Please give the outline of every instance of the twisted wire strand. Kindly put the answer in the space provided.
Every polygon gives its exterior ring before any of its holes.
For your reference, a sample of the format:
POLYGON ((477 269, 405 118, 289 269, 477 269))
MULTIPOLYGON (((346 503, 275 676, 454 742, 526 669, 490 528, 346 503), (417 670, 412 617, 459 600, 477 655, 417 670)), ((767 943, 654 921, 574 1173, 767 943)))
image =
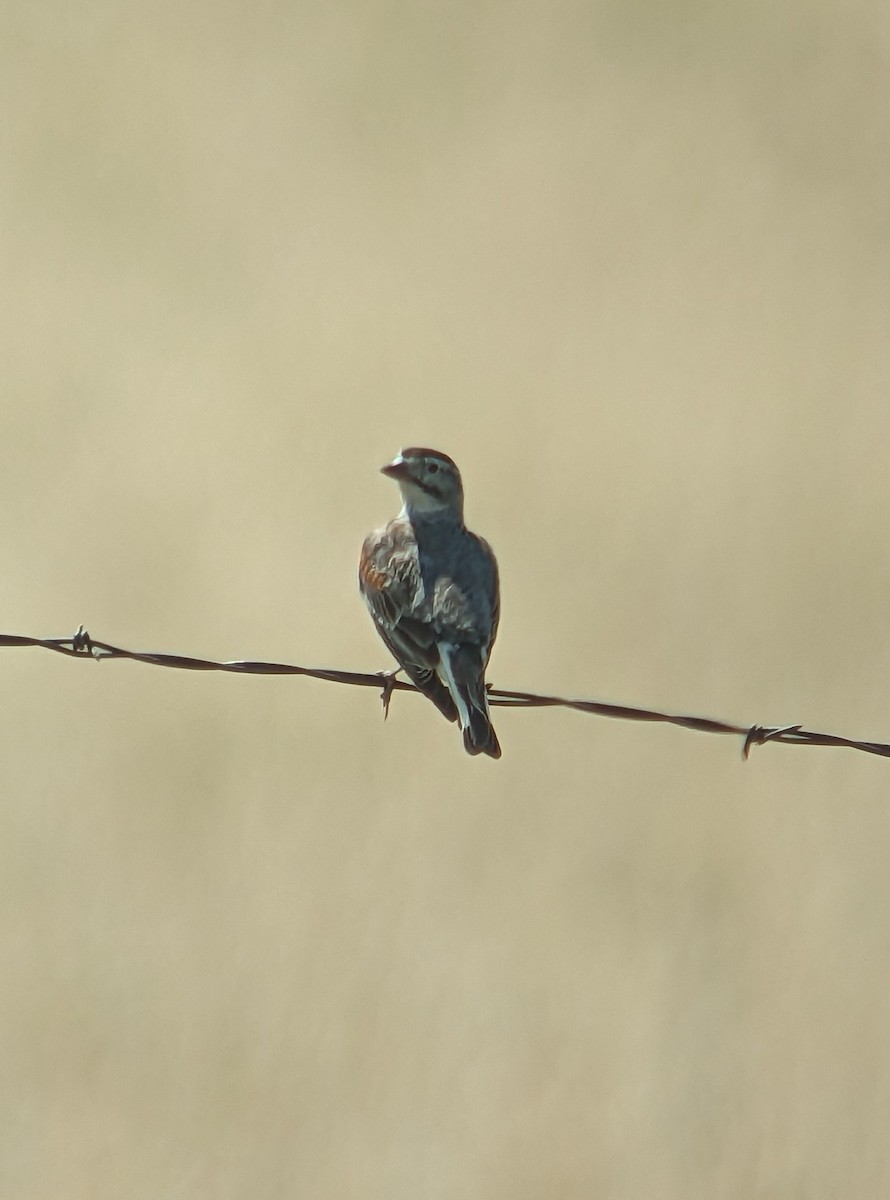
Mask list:
MULTIPOLYGON (((491 705, 515 708, 558 707, 614 719, 668 724, 703 733, 730 735, 742 738, 742 758, 747 759, 752 747, 770 742, 788 745, 842 747, 890 758, 890 744, 848 738, 838 735, 807 730, 800 725, 768 726, 757 724, 743 726, 704 717, 669 713, 598 701, 499 689, 489 686, 488 693, 491 705)), ((396 672, 365 673, 329 668, 312 668, 291 664, 245 660, 221 662, 190 656, 128 650, 93 638, 81 625, 71 638, 36 638, 22 635, 0 634, 0 647, 39 647, 72 657, 100 662, 106 659, 126 659, 161 667, 198 671, 219 671, 237 674, 297 675, 338 683, 379 689, 386 714, 393 691, 418 692, 412 684, 396 678, 396 672)))

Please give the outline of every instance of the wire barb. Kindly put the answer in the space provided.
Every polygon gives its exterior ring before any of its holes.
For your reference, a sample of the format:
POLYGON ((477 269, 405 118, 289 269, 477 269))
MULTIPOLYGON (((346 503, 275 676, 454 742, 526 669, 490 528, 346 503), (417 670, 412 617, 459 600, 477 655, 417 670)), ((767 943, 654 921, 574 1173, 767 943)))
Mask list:
POLYGON ((748 730, 742 750, 742 758, 747 761, 751 748, 755 745, 760 745, 780 739, 783 735, 801 732, 802 727, 798 725, 789 725, 781 727, 772 728, 755 725, 748 730))
MULTIPOLYGON (((765 726, 757 724, 741 726, 705 717, 673 714, 597 701, 497 689, 488 684, 487 688, 490 705, 514 708, 561 707, 588 714, 616 719, 669 724, 699 732, 737 736, 743 738, 742 757, 746 760, 753 746, 771 742, 789 745, 843 747, 890 759, 890 744, 860 740, 806 730, 801 725, 765 726)), ((380 689, 385 719, 388 714, 392 694, 397 691, 419 692, 413 684, 396 678, 400 670, 362 673, 329 668, 310 668, 291 664, 251 661, 218 661, 169 654, 131 651, 94 639, 81 624, 72 637, 41 639, 22 635, 0 634, 0 647, 39 647, 77 658, 104 659, 127 659, 156 666, 197 671, 218 671, 241 674, 296 675, 350 685, 380 689)))

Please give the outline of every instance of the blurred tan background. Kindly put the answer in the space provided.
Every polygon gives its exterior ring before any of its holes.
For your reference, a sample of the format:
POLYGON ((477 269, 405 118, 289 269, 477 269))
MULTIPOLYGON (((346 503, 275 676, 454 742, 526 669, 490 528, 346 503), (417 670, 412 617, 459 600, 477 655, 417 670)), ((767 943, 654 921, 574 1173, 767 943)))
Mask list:
MULTIPOLYGON (((58 4, 7 5, 1 42, 0 242, 3 262, 0 629, 56 637, 78 626, 130 648, 374 670, 391 665, 355 592, 355 562, 363 534, 397 510, 395 489, 376 469, 404 444, 432 444, 454 455, 466 477, 469 522, 496 545, 503 578, 503 624, 490 675, 493 684, 890 740, 888 506, 890 239, 890 28, 884 4, 470 4, 58 4)), ((744 765, 736 741, 558 712, 498 712, 503 761, 470 760, 432 706, 399 694, 385 726, 374 693, 310 681, 198 675, 10 649, 2 653, 0 856, 0 1194, 5 1198, 493 1198, 879 1197, 890 1193, 890 762, 847 751, 763 747, 744 765)))

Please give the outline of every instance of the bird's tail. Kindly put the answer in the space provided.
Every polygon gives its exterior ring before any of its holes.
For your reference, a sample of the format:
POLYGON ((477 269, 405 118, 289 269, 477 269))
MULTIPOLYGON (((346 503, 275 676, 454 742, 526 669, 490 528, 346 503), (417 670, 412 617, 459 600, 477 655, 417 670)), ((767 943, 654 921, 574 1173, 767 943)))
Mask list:
POLYGON ((502 752, 488 712, 486 701, 484 710, 479 707, 472 707, 469 711, 469 724, 463 728, 463 739, 465 751, 472 755, 484 753, 496 759, 500 758, 502 752))
POLYGON ((458 712, 449 690, 440 680, 433 670, 426 668, 420 668, 406 664, 404 668, 417 688, 432 701, 447 720, 453 722, 458 720, 458 712))
POLYGON ((464 749, 471 755, 486 754, 496 759, 501 757, 501 749, 490 718, 484 678, 484 667, 481 651, 478 647, 445 645, 440 645, 440 656, 445 682, 456 707, 463 736, 464 749))

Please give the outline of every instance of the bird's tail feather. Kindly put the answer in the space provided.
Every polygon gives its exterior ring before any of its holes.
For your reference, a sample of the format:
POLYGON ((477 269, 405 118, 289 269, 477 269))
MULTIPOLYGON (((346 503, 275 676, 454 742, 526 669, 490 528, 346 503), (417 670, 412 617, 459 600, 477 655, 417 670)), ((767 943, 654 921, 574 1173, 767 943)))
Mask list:
POLYGON ((459 716, 457 708, 448 689, 440 680, 433 670, 406 665, 405 669, 414 684, 427 698, 431 700, 446 719, 452 722, 458 721, 459 716))
POLYGON ((463 739, 465 751, 472 755, 484 753, 496 759, 501 757, 501 749, 493 726, 488 713, 486 704, 485 710, 474 706, 469 708, 469 724, 463 728, 463 739))
POLYGON ((465 750, 472 755, 484 753, 496 759, 501 756, 501 749, 490 718, 484 678, 484 668, 480 648, 471 646, 459 646, 440 644, 441 663, 447 687, 459 716, 465 750))

